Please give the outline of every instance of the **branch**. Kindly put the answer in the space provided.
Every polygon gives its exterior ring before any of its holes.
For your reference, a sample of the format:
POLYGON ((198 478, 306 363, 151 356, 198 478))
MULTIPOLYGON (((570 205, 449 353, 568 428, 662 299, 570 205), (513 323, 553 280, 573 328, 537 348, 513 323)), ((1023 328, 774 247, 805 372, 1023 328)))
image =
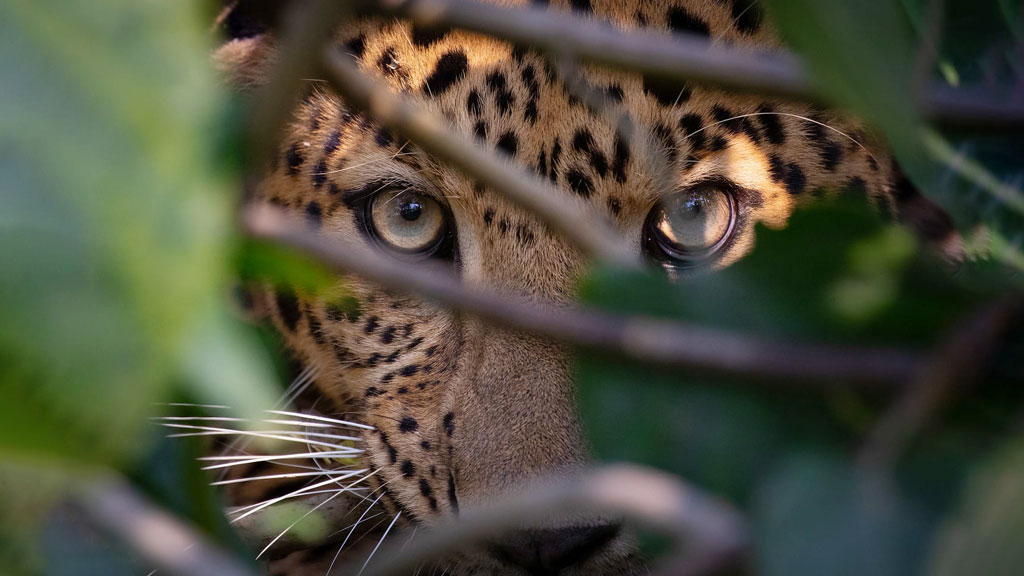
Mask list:
POLYGON ((352 58, 335 50, 329 50, 327 57, 332 86, 343 98, 346 104, 368 112, 377 122, 388 129, 409 139, 434 156, 458 168, 466 175, 478 181, 539 216, 547 224, 578 245, 586 253, 625 267, 636 267, 636 259, 618 233, 596 209, 556 189, 546 181, 519 169, 497 155, 472 143, 450 130, 433 115, 408 99, 392 93, 387 87, 361 73, 352 58))
MULTIPOLYGON (((730 505, 708 496, 674 476, 632 465, 616 465, 592 471, 577 478, 539 484, 493 506, 463 512, 456 521, 450 521, 420 535, 411 543, 396 541, 376 555, 379 560, 364 571, 367 576, 398 576, 412 573, 422 564, 497 538, 511 530, 546 521, 557 515, 580 512, 621 517, 643 527, 667 534, 673 541, 675 550, 685 550, 685 554, 671 559, 672 574, 699 574, 735 558, 745 549, 748 539, 743 519, 730 505)), ((349 572, 343 568, 340 573, 356 573, 361 561, 349 572)))
POLYGON ((356 246, 338 246, 276 208, 260 205, 248 207, 244 214, 244 228, 252 235, 279 242, 310 254, 339 272, 354 274, 388 288, 414 293, 447 306, 484 318, 513 329, 526 331, 593 350, 611 351, 633 360, 673 367, 694 368, 719 373, 783 381, 790 385, 798 381, 824 381, 825 385, 836 385, 843 382, 898 384, 912 380, 919 364, 917 356, 901 351, 878 348, 853 348, 782 342, 640 316, 622 316, 601 311, 536 305, 465 286, 459 279, 441 270, 427 267, 411 267, 380 253, 356 246))
MULTIPOLYGON (((597 64, 630 71, 681 84, 689 81, 766 95, 810 101, 822 100, 799 59, 787 52, 759 53, 709 44, 704 37, 638 31, 622 32, 605 23, 581 19, 570 14, 540 9, 509 8, 466 0, 360 0, 357 4, 364 10, 387 12, 404 16, 423 27, 456 27, 498 37, 524 47, 539 49, 557 56, 571 56, 597 64)), ((985 94, 970 94, 946 89, 930 91, 921 98, 921 106, 927 119, 937 124, 993 130, 1014 131, 1024 129, 1024 104, 985 94)))
POLYGON ((201 535, 168 513, 154 506, 128 484, 118 480, 103 482, 85 487, 75 502, 86 518, 97 527, 125 542, 142 557, 151 562, 161 573, 176 576, 254 576, 253 572, 223 551, 213 546, 201 535))
POLYGON ((1024 308, 1024 299, 1019 295, 1011 295, 985 307, 949 334, 914 383, 883 415, 870 432, 857 457, 858 465, 874 469, 884 469, 892 466, 914 438, 950 401, 956 392, 972 386, 982 377, 1001 336, 1015 326, 1024 308))

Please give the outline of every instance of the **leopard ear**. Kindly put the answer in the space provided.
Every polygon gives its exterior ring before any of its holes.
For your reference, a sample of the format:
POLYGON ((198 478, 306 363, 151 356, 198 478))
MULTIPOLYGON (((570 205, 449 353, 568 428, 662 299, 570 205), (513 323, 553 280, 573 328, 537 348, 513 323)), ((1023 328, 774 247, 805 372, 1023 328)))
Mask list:
POLYGON ((214 52, 213 59, 216 66, 233 86, 243 91, 265 84, 277 55, 275 33, 279 17, 287 2, 283 0, 222 0, 222 7, 214 27, 225 36, 225 42, 214 52))
POLYGON ((962 235, 957 231, 951 218, 944 209, 920 193, 898 165, 894 163, 893 172, 892 196, 895 204, 898 220, 911 228, 926 245, 938 252, 947 260, 954 263, 962 262, 965 258, 965 247, 962 235))

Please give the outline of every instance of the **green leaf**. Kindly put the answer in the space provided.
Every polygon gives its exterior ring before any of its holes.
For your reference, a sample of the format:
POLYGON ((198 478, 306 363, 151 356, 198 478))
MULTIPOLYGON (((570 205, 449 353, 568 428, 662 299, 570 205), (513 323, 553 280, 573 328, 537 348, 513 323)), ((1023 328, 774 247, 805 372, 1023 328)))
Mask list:
POLYGON ((758 573, 768 576, 790 576, 827 574, 839 576, 848 575, 900 576, 917 573, 930 529, 928 515, 901 494, 887 478, 855 469, 839 460, 826 458, 802 456, 786 462, 766 479, 758 492, 754 508, 755 561, 758 573))
POLYGON ((996 576, 1018 574, 1024 562, 1024 442, 1018 437, 991 457, 988 462, 976 469, 970 482, 958 514, 949 520, 933 544, 930 573, 939 576, 951 576, 981 574, 996 576))

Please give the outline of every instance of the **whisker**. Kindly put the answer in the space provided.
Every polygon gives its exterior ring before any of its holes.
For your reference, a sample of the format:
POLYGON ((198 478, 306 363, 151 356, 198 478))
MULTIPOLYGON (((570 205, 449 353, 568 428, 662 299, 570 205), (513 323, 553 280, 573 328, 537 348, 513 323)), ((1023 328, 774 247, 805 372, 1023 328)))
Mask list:
POLYGON ((275 461, 294 459, 311 459, 316 460, 337 457, 347 457, 353 453, 347 450, 345 451, 311 452, 288 454, 281 454, 264 456, 242 455, 207 456, 198 458, 199 461, 210 462, 220 462, 222 463, 209 465, 202 468, 204 470, 209 470, 241 465, 255 464, 260 462, 275 461))
POLYGON ((367 565, 372 559, 379 548, 388 535, 390 531, 401 515, 401 510, 395 516, 370 554, 357 574, 357 576, 361 576, 367 565))
MULTIPOLYGON (((239 516, 231 520, 230 523, 235 523, 246 517, 282 501, 301 496, 306 495, 311 491, 328 485, 337 483, 345 478, 333 478, 302 488, 296 490, 288 494, 278 497, 270 499, 252 506, 246 511, 239 516)), ((378 470, 366 475, 355 481, 343 490, 362 482, 371 477, 379 471, 378 470)), ((364 469, 356 471, 350 473, 350 476, 360 474, 368 471, 364 469)))
POLYGON ((342 469, 334 471, 321 471, 319 470, 311 472, 293 473, 286 473, 230 479, 213 482, 209 485, 216 486, 234 484, 246 482, 265 480, 317 476, 326 476, 337 475, 342 476, 342 479, 355 475, 347 470, 342 469))
POLYGON ((268 543, 255 557, 257 560, 265 553, 290 530, 300 522, 320 508, 327 504, 345 492, 343 491, 339 491, 334 494, 319 504, 312 508, 285 528, 284 530, 268 543))
POLYGON ((852 142, 864 151, 868 156, 877 161, 877 158, 860 142, 848 134, 828 124, 801 115, 783 112, 758 112, 754 113, 738 115, 709 124, 682 137, 687 139, 714 126, 729 122, 733 120, 766 115, 791 117, 812 123, 821 126, 838 134, 852 142))
POLYGON ((337 444, 308 439, 309 435, 344 441, 360 441, 361 439, 348 436, 296 431, 281 430, 269 431, 254 431, 171 423, 163 423, 162 425, 169 428, 192 430, 197 432, 180 433, 169 435, 169 437, 207 436, 214 435, 238 435, 297 442, 318 445, 342 451, 361 451, 363 450, 337 444))
POLYGON ((349 426, 367 430, 373 430, 376 429, 372 426, 349 421, 335 419, 320 415, 307 414, 299 412, 293 412, 277 410, 269 410, 270 413, 286 416, 310 419, 333 424, 337 426, 349 426))
POLYGON ((382 492, 367 508, 353 525, 347 534, 328 568, 325 576, 329 576, 329 575, 346 544, 358 525, 363 522, 366 516, 386 493, 382 492))

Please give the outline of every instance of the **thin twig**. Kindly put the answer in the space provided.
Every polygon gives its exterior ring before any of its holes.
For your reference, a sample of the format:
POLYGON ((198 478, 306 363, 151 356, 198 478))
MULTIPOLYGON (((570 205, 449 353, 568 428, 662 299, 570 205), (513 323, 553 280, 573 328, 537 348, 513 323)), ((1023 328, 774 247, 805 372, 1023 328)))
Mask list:
POLYGON ((347 4, 334 0, 308 0, 287 7, 283 14, 283 28, 274 65, 270 72, 268 81, 256 96, 249 121, 247 139, 247 162, 253 177, 259 176, 259 171, 273 154, 273 147, 280 139, 280 132, 290 118, 299 95, 303 78, 317 77, 321 64, 320 53, 346 12, 347 4))
MULTIPOLYGON (((681 85, 689 81, 731 89, 809 101, 822 100, 799 58, 785 52, 761 53, 709 44, 704 37, 640 31, 622 32, 604 23, 581 19, 570 14, 545 9, 504 7, 466 0, 361 0, 355 3, 363 10, 387 12, 404 16, 423 27, 456 27, 498 37, 524 47, 534 48, 556 55, 568 55, 593 63, 643 74, 681 85)), ((937 124, 990 130, 1013 131, 1024 128, 1024 102, 1015 102, 986 93, 947 90, 930 90, 922 97, 921 106, 927 119, 937 124)))
POLYGON ((858 348, 782 342, 647 317, 617 315, 601 311, 536 305, 466 286, 450 274, 427 266, 411 267, 378 252, 356 246, 338 246, 280 210, 269 205, 250 206, 244 213, 244 228, 253 235, 283 243, 308 253, 340 272, 354 274, 388 288, 409 292, 514 329, 532 332, 556 340, 595 350, 613 351, 627 358, 665 366, 693 368, 719 373, 752 377, 794 385, 798 382, 817 381, 815 386, 849 383, 872 384, 902 384, 913 379, 919 363, 916 355, 907 352, 881 348, 858 348))
POLYGON ((75 504, 92 524, 118 538, 158 569, 160 574, 171 576, 255 576, 252 571, 223 551, 212 545, 206 538, 171 515, 155 506, 123 480, 107 480, 84 486, 75 504))
POLYGON ((934 354, 934 358, 922 371, 920 376, 890 408, 872 428, 857 458, 858 464, 870 469, 885 469, 891 467, 906 450, 911 441, 950 401, 956 391, 970 387, 981 378, 1001 336, 1019 320, 1024 304, 1020 295, 1011 295, 987 306, 950 333, 934 354))
POLYGON ((382 126, 409 139, 434 156, 457 167, 465 174, 536 214, 547 224, 575 243, 588 254, 625 267, 636 267, 636 258, 604 216, 591 206, 556 189, 546 181, 524 171, 453 132, 433 115, 408 99, 395 94, 384 85, 361 73, 356 64, 348 55, 332 49, 327 54, 329 73, 332 84, 348 105, 367 112, 382 126))
POLYGON ((698 574, 734 558, 745 549, 748 539, 744 521, 732 507, 703 493, 674 476, 632 465, 616 465, 595 470, 576 478, 540 483, 493 506, 463 511, 457 520, 451 520, 429 531, 422 530, 412 543, 395 542, 378 556, 379 562, 365 570, 366 576, 395 576, 413 573, 419 565, 492 540, 511 530, 543 523, 560 514, 583 513, 624 518, 640 526, 666 534, 674 541, 676 550, 685 550, 686 555, 673 558, 671 564, 681 570, 672 574, 698 574))

